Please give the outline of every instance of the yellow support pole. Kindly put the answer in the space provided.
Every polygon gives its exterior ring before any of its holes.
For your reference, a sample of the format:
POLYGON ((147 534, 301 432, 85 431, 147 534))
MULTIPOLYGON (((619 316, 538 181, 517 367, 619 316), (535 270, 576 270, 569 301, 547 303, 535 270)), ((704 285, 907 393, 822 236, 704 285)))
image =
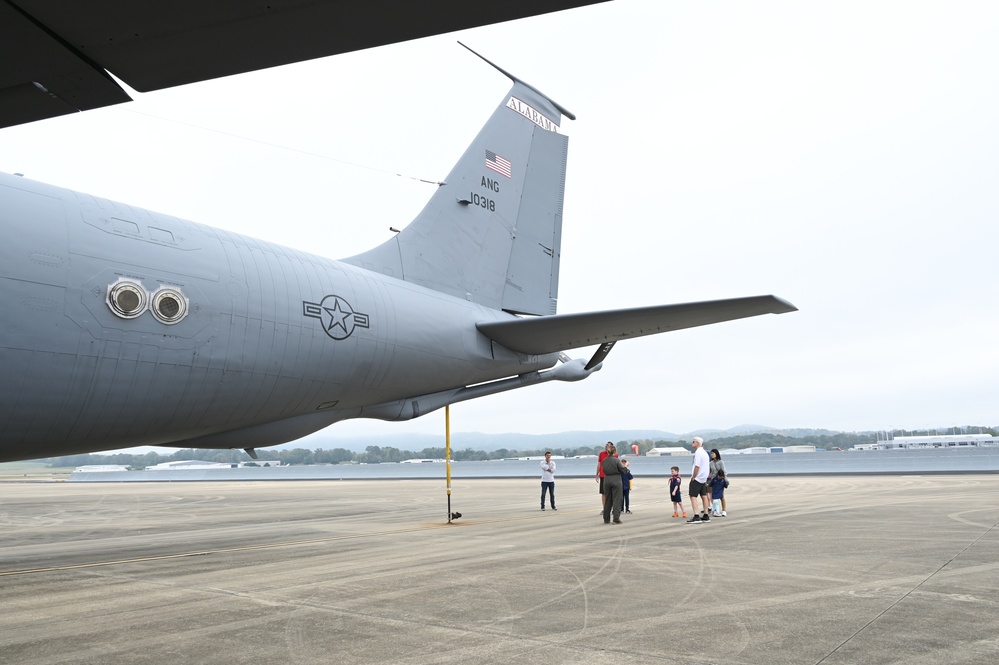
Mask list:
POLYGON ((450 457, 450 418, 449 405, 445 405, 445 412, 446 448, 445 452, 447 503, 447 522, 450 524, 452 520, 451 503, 451 480, 450 457))

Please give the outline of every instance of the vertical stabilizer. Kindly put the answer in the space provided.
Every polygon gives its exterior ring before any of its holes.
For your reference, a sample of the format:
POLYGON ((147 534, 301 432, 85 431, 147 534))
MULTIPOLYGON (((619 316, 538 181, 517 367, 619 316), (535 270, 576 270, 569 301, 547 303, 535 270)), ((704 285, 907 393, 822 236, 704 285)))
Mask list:
POLYGON ((525 314, 554 314, 556 310, 564 187, 568 139, 560 133, 561 118, 573 116, 533 87, 508 74, 514 85, 420 214, 394 238, 371 250, 343 261, 496 309, 525 314))

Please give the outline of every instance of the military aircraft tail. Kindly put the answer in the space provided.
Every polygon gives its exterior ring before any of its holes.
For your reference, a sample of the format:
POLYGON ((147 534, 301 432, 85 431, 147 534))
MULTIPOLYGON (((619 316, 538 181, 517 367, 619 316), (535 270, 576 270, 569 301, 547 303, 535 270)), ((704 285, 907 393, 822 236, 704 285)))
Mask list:
POLYGON ((568 138, 560 133, 561 118, 575 116, 536 89, 490 63, 515 83, 420 214, 392 239, 371 250, 348 258, 344 262, 487 306, 519 314, 547 315, 556 313, 564 187, 568 138))

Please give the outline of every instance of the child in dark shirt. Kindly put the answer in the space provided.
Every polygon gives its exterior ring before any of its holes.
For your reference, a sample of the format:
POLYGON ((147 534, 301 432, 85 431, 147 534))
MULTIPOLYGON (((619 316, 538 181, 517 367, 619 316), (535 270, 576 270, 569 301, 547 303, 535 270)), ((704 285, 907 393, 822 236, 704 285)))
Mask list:
POLYGON ((669 491, 674 510, 673 517, 679 517, 681 512, 683 517, 687 517, 687 514, 683 506, 681 486, 681 479, 678 466, 671 467, 672 474, 669 483, 669 491))
POLYGON ((622 460, 622 466, 624 467, 624 471, 622 474, 623 494, 624 512, 630 514, 630 494, 633 477, 628 460, 622 460))
POLYGON ((720 517, 725 515, 722 510, 722 501, 724 497, 724 491, 729 484, 725 477, 725 472, 722 470, 718 470, 716 475, 709 479, 708 483, 711 488, 712 498, 712 516, 720 517))

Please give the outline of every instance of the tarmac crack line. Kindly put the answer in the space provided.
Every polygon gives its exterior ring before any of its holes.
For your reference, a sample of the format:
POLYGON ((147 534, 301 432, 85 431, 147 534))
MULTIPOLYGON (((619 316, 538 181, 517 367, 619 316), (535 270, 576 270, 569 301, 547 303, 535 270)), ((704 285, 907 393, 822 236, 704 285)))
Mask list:
POLYGON ((952 563, 980 541, 998 526, 999 522, 995 522, 961 550, 955 554, 904 594, 879 613, 818 661, 815 665, 820 665, 836 652, 863 632, 874 623, 898 605, 952 563))

